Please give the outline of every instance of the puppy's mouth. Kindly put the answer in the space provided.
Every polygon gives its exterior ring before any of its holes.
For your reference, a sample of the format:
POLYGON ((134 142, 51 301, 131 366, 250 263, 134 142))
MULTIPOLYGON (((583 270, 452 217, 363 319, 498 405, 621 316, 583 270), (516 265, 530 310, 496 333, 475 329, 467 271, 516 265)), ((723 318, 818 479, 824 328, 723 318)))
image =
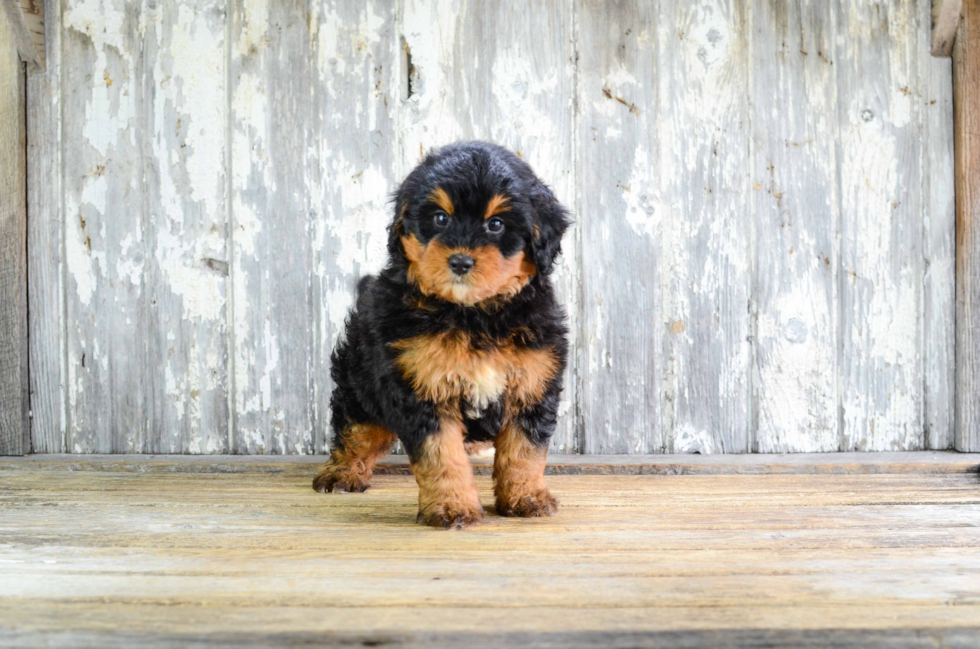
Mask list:
POLYGON ((401 239, 409 265, 407 278, 419 287, 422 292, 452 302, 471 306, 495 296, 511 297, 521 291, 536 273, 535 265, 526 259, 523 250, 510 257, 504 257, 497 247, 488 245, 475 248, 456 248, 447 246, 435 238, 425 246, 412 234, 401 239))

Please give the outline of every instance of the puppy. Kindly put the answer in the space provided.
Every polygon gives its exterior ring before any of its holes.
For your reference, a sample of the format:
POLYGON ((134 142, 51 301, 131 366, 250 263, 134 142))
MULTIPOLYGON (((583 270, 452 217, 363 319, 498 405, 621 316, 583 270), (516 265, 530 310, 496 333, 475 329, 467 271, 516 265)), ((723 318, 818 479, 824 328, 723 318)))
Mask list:
POLYGON ((543 479, 548 441, 554 430, 567 352, 565 317, 548 279, 568 223, 566 211, 522 159, 499 146, 478 142, 452 144, 428 155, 396 191, 394 218, 388 229, 389 262, 378 277, 366 277, 358 284, 358 299, 346 322, 346 334, 333 352, 331 374, 336 386, 331 398, 333 438, 331 457, 312 483, 318 492, 362 492, 368 488, 374 465, 397 439, 403 442, 419 487, 418 523, 435 527, 460 529, 484 519, 465 446, 492 441, 495 448, 493 474, 497 513, 504 516, 551 516, 559 507, 543 479))

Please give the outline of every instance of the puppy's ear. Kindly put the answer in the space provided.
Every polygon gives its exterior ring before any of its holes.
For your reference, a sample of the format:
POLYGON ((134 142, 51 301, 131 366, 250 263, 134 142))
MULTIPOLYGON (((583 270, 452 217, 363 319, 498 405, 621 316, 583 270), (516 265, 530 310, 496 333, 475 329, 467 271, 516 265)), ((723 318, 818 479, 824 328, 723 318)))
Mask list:
POLYGON ((396 196, 395 201, 395 213, 392 221, 388 227, 388 250, 390 256, 403 255, 402 245, 400 239, 405 233, 405 228, 403 222, 407 209, 407 205, 400 196, 396 196))
POLYGON ((539 275, 547 275, 551 272, 555 259, 561 251, 561 238, 570 223, 566 209, 559 203, 550 188, 541 183, 536 183, 536 187, 531 196, 531 202, 535 212, 534 227, 531 249, 533 260, 539 275))

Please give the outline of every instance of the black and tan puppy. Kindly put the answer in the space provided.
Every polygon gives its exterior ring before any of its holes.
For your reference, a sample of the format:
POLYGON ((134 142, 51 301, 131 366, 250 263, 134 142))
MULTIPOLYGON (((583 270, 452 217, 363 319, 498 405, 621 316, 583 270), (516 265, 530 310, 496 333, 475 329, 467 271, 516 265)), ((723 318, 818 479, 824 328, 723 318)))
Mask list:
POLYGON ((494 441, 495 455, 493 472, 497 513, 506 516, 541 516, 556 513, 558 505, 543 479, 548 441, 554 430, 567 352, 565 319, 548 278, 568 223, 565 210, 525 162, 505 149, 483 142, 453 144, 429 155, 404 181, 395 195, 395 216, 389 228, 389 262, 380 275, 360 281, 357 302, 347 321, 346 335, 332 354, 332 374, 336 387, 331 399, 334 436, 331 457, 312 484, 320 492, 361 492, 368 488, 374 464, 398 438, 405 446, 420 489, 418 522, 441 528, 462 528, 484 518, 464 444, 494 441))

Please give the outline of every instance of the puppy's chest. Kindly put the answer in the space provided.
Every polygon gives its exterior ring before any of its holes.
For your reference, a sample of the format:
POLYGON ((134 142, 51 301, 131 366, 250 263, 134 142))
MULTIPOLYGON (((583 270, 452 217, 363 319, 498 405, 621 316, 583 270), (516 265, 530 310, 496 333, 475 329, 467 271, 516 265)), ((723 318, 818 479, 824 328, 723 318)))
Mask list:
POLYGON ((410 383, 419 398, 437 403, 466 402, 470 415, 480 412, 506 395, 520 403, 533 403, 540 399, 557 369, 558 364, 553 350, 519 347, 509 342, 496 342, 475 346, 467 334, 458 332, 407 338, 392 345, 398 352, 396 363, 404 376, 410 383))

